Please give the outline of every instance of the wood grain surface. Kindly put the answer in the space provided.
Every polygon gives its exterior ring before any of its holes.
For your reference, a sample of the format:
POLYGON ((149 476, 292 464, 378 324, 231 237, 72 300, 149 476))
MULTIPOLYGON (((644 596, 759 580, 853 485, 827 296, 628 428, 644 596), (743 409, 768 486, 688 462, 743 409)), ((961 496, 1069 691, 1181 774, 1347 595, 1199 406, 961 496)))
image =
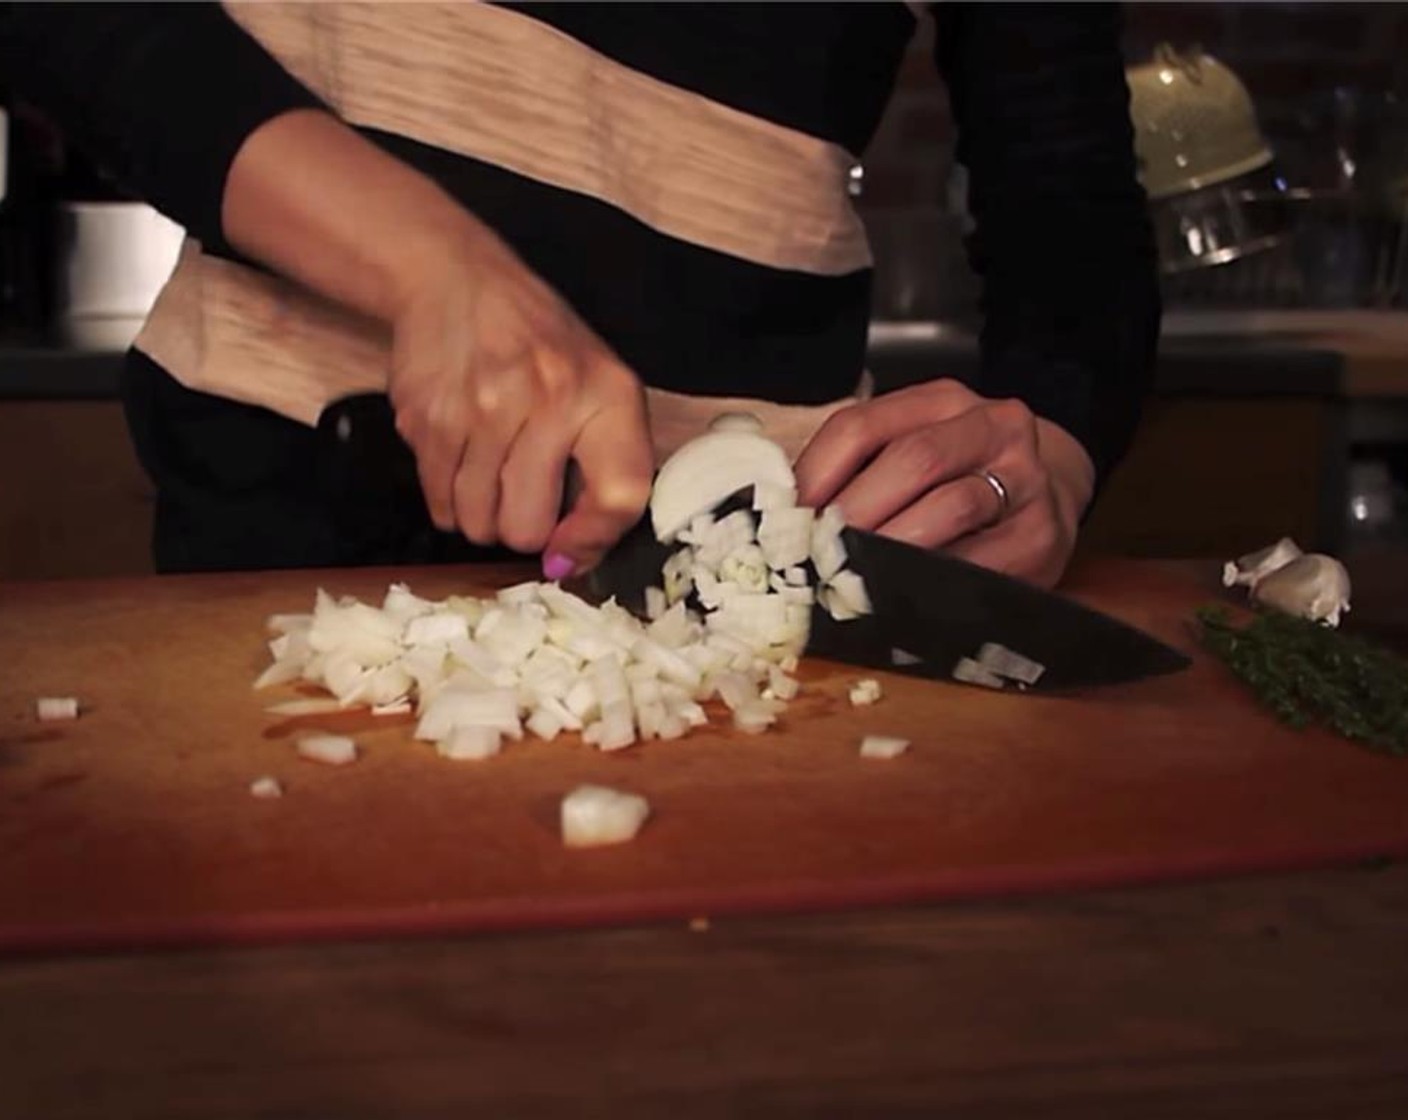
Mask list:
POLYGON ((1408 1114, 1408 866, 824 915, 717 920, 705 931, 682 925, 357 944, 0 961, 0 1115, 28 1120, 249 1120, 404 1120, 592 1118, 966 1118, 1002 1120, 1396 1120, 1408 1114))
MULTIPOLYGON (((248 685, 263 662, 262 621, 271 611, 307 609, 317 585, 369 596, 384 592, 389 572, 260 574, 11 586, 0 590, 0 806, 0 944, 15 949, 381 935, 625 922, 706 914, 855 906, 1336 863, 1408 849, 1408 767, 1323 735, 1294 733, 1274 725, 1216 666, 1075 699, 1017 697, 889 677, 881 705, 856 712, 844 700, 854 670, 813 664, 780 732, 758 738, 718 731, 604 756, 573 741, 521 743, 483 765, 448 763, 411 738, 405 721, 340 716, 366 748, 362 762, 336 771, 296 759, 292 739, 305 726, 340 728, 339 721, 273 719, 248 685), (656 812, 635 844, 595 852, 566 852, 556 835, 556 801, 579 781, 603 782, 646 794, 656 812), (861 761, 855 747, 867 730, 909 736, 913 750, 891 764, 861 761), (74 725, 35 725, 33 696, 78 694, 86 711, 74 725), (247 794, 251 778, 267 772, 286 783, 283 800, 258 803, 247 794)), ((1181 572, 1145 563, 1090 562, 1075 576, 1073 594, 1187 647, 1186 617, 1208 590, 1181 572)), ((487 589, 523 576, 523 571, 399 571, 422 594, 487 589)))

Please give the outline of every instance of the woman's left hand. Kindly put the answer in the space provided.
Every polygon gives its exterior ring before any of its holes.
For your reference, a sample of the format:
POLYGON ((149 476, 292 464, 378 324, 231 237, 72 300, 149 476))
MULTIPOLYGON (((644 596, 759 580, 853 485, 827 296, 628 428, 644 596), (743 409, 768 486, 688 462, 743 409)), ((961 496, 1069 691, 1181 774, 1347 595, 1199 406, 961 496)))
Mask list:
POLYGON ((1049 588, 1060 581, 1075 547, 1079 520, 1092 497, 1095 471, 1085 448, 1061 427, 1037 417, 1020 401, 984 399, 953 380, 938 380, 852 404, 833 413, 818 429, 796 462, 800 502, 817 508, 835 501, 851 525, 950 554, 1049 588), (995 475, 1007 500, 981 472, 995 475))

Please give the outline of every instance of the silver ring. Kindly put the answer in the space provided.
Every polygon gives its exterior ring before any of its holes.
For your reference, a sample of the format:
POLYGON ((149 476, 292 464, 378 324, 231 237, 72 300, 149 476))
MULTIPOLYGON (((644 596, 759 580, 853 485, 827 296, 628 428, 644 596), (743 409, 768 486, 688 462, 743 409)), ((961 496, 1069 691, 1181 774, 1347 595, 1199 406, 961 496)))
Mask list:
POLYGON ((989 525, 995 524, 1005 518, 1010 509, 1010 497, 1008 489, 998 475, 988 469, 980 469, 974 472, 974 476, 979 478, 988 484, 998 499, 999 508, 996 514, 990 521, 989 525))

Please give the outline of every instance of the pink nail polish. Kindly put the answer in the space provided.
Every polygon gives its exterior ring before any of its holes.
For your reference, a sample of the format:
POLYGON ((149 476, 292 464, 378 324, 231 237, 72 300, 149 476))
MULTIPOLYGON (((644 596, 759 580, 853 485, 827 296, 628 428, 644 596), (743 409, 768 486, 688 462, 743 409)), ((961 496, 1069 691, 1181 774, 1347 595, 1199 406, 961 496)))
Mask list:
POLYGON ((548 581, 560 581, 569 577, 575 569, 575 563, 571 557, 558 553, 546 554, 543 561, 543 572, 548 581))

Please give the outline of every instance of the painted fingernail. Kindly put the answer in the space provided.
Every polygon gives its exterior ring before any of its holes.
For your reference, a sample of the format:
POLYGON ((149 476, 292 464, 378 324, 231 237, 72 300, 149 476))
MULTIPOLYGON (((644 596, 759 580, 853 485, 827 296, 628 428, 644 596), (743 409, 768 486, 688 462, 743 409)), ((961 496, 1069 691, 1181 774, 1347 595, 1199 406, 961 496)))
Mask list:
POLYGON ((561 553, 550 553, 545 556, 543 562, 543 571, 546 578, 551 581, 560 581, 571 576, 576 566, 572 558, 561 553))

